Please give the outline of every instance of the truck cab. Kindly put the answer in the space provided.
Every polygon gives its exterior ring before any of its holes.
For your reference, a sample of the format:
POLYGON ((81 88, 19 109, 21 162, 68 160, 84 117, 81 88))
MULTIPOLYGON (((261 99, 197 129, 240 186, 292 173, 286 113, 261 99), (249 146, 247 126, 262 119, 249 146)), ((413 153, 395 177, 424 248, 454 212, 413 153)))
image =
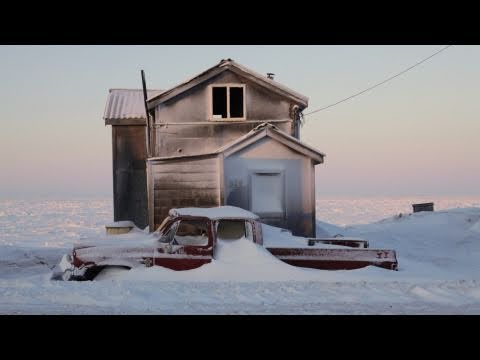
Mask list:
POLYGON ((160 266, 175 270, 188 270, 197 268, 212 261, 216 244, 219 239, 227 241, 239 239, 244 237, 258 244, 262 244, 261 224, 257 222, 258 216, 245 210, 228 206, 213 209, 192 208, 172 209, 159 227, 153 234, 143 235, 143 241, 136 237, 124 240, 129 234, 111 236, 109 240, 98 240, 90 242, 84 242, 74 245, 72 253, 64 256, 53 272, 52 279, 63 280, 92 280, 104 269, 112 267, 122 267, 128 269, 140 266, 160 266))
POLYGON ((185 214, 176 214, 167 217, 158 229, 159 239, 154 249, 152 264, 169 268, 175 270, 187 270, 196 268, 211 261, 214 257, 214 250, 218 240, 229 241, 239 239, 243 237, 262 245, 261 227, 258 222, 252 218, 231 217, 229 218, 215 218, 203 216, 196 216, 185 214))
POLYGON ((259 223, 257 215, 243 209, 230 206, 222 206, 214 208, 192 208, 170 209, 169 214, 155 232, 148 234, 138 230, 139 233, 117 235, 75 245, 71 254, 64 256, 53 272, 52 279, 67 280, 92 280, 105 269, 113 267, 121 267, 129 269, 141 266, 160 266, 175 270, 190 270, 211 262, 215 257, 215 250, 219 241, 228 242, 245 239, 263 247, 271 254, 283 262, 294 266, 319 269, 338 270, 356 269, 371 265, 391 270, 397 270, 396 251, 385 249, 370 249, 366 240, 358 239, 334 238, 312 239, 293 236, 289 231, 259 223))

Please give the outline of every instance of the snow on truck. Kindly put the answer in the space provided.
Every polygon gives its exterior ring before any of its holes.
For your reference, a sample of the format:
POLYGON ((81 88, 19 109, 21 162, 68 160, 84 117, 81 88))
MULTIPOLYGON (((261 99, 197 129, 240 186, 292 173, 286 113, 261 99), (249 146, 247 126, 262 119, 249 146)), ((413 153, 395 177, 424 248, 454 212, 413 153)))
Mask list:
POLYGON ((395 250, 377 249, 370 249, 368 241, 354 238, 306 238, 294 236, 287 230, 278 228, 261 223, 258 216, 241 208, 229 206, 223 206, 212 208, 189 208, 171 209, 168 216, 154 233, 141 238, 122 235, 111 236, 107 239, 92 241, 86 241, 74 245, 71 254, 65 255, 53 271, 52 280, 92 280, 103 270, 117 267, 128 269, 139 267, 161 266, 174 270, 185 270, 194 269, 212 261, 215 257, 217 245, 221 242, 233 242, 241 239, 250 241, 263 247, 281 261, 294 266, 319 269, 338 270, 346 270, 362 268, 371 265, 391 270, 397 270, 398 265, 395 250))

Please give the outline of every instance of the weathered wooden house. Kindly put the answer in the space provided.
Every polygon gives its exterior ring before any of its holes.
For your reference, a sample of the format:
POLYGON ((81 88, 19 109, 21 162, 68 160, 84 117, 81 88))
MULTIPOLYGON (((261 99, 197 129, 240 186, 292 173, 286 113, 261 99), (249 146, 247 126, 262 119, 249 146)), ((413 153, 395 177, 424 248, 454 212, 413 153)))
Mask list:
POLYGON ((300 141, 299 134, 301 112, 308 106, 308 98, 267 77, 227 59, 169 90, 149 90, 146 103, 141 89, 110 89, 104 115, 105 124, 112 126, 114 221, 131 220, 141 227, 149 226, 152 231, 158 227, 171 207, 207 207, 223 205, 239 206, 258 214, 263 222, 291 230, 296 235, 315 236, 315 165, 323 162, 324 154, 300 141))

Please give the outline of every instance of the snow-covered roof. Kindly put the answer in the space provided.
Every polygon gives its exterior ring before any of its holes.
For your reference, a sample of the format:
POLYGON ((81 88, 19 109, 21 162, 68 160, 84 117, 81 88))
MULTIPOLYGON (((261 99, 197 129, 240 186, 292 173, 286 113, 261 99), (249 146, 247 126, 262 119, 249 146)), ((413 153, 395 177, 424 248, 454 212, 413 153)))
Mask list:
MULTIPOLYGON (((110 89, 105 108, 104 115, 103 117, 107 125, 112 123, 112 121, 119 120, 146 120, 143 92, 143 89, 110 89)), ((163 92, 163 90, 147 90, 147 97, 157 95, 163 92)))
POLYGON ((323 159, 325 154, 282 131, 277 127, 267 122, 264 122, 257 126, 249 132, 241 137, 223 146, 216 151, 218 153, 232 153, 238 151, 249 144, 246 140, 263 133, 263 136, 268 136, 299 152, 304 154, 318 161, 318 163, 323 163, 323 159))
POLYGON ((238 207, 230 206, 218 206, 220 207, 204 208, 180 208, 172 209, 168 212, 170 216, 191 216, 206 217, 212 220, 219 219, 229 219, 227 218, 236 219, 258 219, 259 216, 251 212, 238 207))
POLYGON ((255 83, 292 100, 304 109, 308 106, 308 97, 301 94, 275 81, 244 66, 237 63, 231 59, 223 59, 218 64, 187 80, 170 89, 158 94, 156 94, 148 98, 149 108, 152 108, 165 101, 177 96, 193 87, 198 85, 227 70, 229 70, 255 83))

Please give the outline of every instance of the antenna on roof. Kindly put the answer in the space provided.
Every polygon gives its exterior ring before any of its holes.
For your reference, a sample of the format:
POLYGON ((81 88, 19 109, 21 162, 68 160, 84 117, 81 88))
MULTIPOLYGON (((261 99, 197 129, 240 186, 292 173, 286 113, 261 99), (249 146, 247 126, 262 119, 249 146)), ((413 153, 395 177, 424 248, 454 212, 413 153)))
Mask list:
POLYGON ((147 100, 147 91, 144 70, 141 70, 141 74, 143 91, 144 101, 146 116, 146 148, 147 156, 150 157, 152 156, 151 151, 150 123, 150 117, 148 109, 147 100))

